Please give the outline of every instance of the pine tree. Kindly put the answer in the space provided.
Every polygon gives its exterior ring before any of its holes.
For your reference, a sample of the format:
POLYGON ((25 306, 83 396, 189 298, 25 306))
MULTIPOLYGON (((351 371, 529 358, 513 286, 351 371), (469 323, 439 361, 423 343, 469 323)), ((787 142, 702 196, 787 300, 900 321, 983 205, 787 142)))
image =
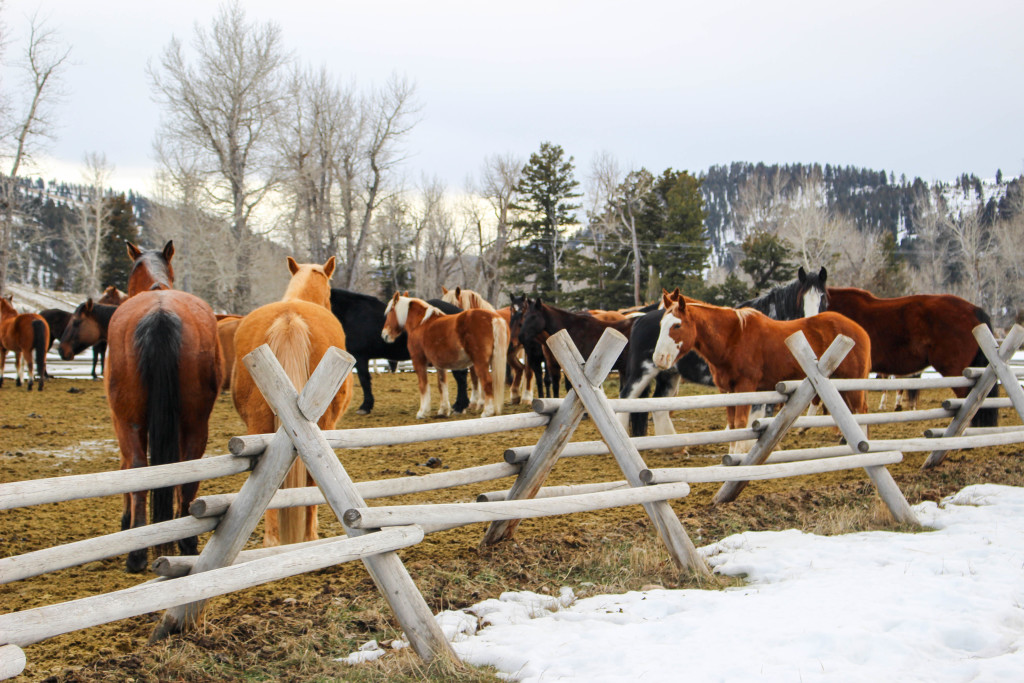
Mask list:
MULTIPOLYGON (((701 274, 706 265, 710 249, 704 222, 706 217, 701 189, 701 180, 684 171, 675 171, 669 168, 657 179, 644 201, 644 209, 638 222, 638 235, 649 265, 653 266, 659 280, 668 288, 680 287, 684 292, 693 291, 698 282, 702 284, 701 274)), ((649 276, 645 269, 643 274, 644 280, 649 276)))
POLYGON ((750 235, 744 240, 742 247, 745 257, 740 263, 740 267, 752 278, 754 293, 760 293, 775 285, 786 282, 793 277, 796 269, 790 261, 791 247, 786 241, 771 233, 758 232, 750 235))
POLYGON ((138 242, 138 231, 134 215, 133 206, 123 194, 107 197, 106 203, 110 213, 108 221, 111 231, 104 239, 102 247, 105 255, 100 274, 100 287, 112 285, 126 291, 128 278, 132 264, 126 254, 125 240, 138 242))
POLYGON ((573 157, 566 159, 562 147, 545 141, 537 153, 532 154, 523 171, 517 194, 524 200, 513 208, 524 212, 525 217, 513 223, 513 244, 504 263, 507 268, 509 286, 513 289, 524 288, 530 278, 533 282, 533 293, 558 302, 561 285, 561 270, 566 243, 567 228, 577 222, 574 212, 580 205, 570 201, 582 195, 578 190, 579 183, 574 177, 573 157))

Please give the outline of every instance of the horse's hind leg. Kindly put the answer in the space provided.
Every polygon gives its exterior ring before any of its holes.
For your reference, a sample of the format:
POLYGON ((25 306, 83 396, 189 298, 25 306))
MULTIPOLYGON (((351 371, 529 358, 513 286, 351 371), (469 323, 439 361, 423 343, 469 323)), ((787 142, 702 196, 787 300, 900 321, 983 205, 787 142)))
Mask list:
MULTIPOLYGON (((436 373, 439 393, 439 406, 437 414, 438 417, 446 417, 450 416, 452 412, 449 397, 447 381, 447 373, 445 370, 438 368, 436 373)), ((429 413, 429 385, 427 385, 427 410, 429 413)))
POLYGON ((24 361, 27 372, 27 387, 28 391, 31 391, 33 387, 34 375, 34 370, 32 358, 32 348, 30 347, 23 352, 24 361))

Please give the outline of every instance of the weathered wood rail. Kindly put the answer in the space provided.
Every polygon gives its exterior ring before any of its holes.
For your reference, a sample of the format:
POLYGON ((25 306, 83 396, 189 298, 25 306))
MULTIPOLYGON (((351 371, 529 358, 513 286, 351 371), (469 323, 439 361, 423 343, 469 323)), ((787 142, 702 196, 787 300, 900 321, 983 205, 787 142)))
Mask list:
POLYGON ((438 424, 320 432, 315 421, 352 366, 352 358, 336 350, 327 355, 302 392, 297 394, 268 349, 260 348, 245 361, 283 424, 277 434, 232 438, 229 455, 164 466, 0 485, 0 510, 154 488, 251 471, 240 492, 197 498, 188 517, 0 560, 0 582, 8 582, 213 530, 199 557, 160 557, 153 565, 161 579, 125 590, 0 616, 0 678, 14 676, 25 668, 24 646, 69 631, 166 608, 155 638, 195 623, 208 597, 345 561, 362 560, 387 599, 417 653, 426 660, 452 651, 395 550, 417 543, 424 534, 467 524, 489 522, 482 545, 510 536, 520 519, 641 503, 680 570, 706 575, 709 571, 667 501, 687 495, 690 482, 723 482, 715 502, 731 501, 747 481, 863 467, 897 521, 917 522, 887 469, 909 451, 932 451, 924 466, 936 466, 948 450, 1024 442, 1024 426, 972 431, 965 427, 979 407, 994 405, 1012 406, 1024 419, 1024 393, 1018 381, 1020 371, 1006 364, 1024 341, 1024 329, 1016 325, 998 347, 985 327, 974 330, 990 365, 966 370, 963 378, 832 380, 828 376, 849 349, 851 341, 840 337, 818 360, 800 334, 786 341, 808 376, 804 380, 780 383, 774 392, 628 400, 608 399, 599 388, 626 340, 609 330, 585 363, 565 333, 553 335, 548 343, 574 387, 564 399, 534 401, 535 412, 438 424), (352 483, 333 451, 509 432, 542 426, 546 428, 536 445, 506 449, 503 461, 455 471, 376 481, 352 483), (751 428, 629 439, 615 412, 695 409, 769 402, 785 404, 775 417, 752 422, 751 428), (329 503, 346 529, 346 536, 278 548, 242 551, 265 508, 329 503), (941 409, 850 415, 838 392, 853 389, 881 390, 897 388, 972 388, 966 399, 946 401, 941 409), (647 469, 640 450, 752 440, 755 444, 745 456, 725 456, 720 466, 647 469), (366 507, 368 499, 488 482, 515 475, 511 489, 482 494, 476 503, 366 507), (603 454, 615 456, 625 480, 553 487, 543 485, 559 458, 603 454), (951 425, 920 438, 871 441, 862 431, 864 425, 948 418, 951 425), (848 443, 839 446, 778 451, 780 439, 792 428, 838 426, 848 443), (281 490, 277 488, 295 456, 303 458, 320 487, 281 490), (569 441, 584 415, 589 415, 602 437, 602 441, 569 441), (809 418, 801 415, 816 395, 832 414, 809 418), (985 398, 996 381, 1004 385, 1006 399, 985 398))

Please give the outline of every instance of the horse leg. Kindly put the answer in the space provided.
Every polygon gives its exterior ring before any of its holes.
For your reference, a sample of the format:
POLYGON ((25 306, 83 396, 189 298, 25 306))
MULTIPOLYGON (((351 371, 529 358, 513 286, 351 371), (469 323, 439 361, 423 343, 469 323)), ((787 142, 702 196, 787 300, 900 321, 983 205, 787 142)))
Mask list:
POLYGON ((4 386, 3 385, 5 367, 6 363, 7 349, 0 345, 0 387, 4 386))
POLYGON ((447 417, 451 415, 451 406, 449 400, 449 395, 447 381, 447 374, 446 370, 438 368, 436 373, 439 393, 439 406, 437 414, 438 417, 447 417))
POLYGON ((479 375, 474 368, 470 368, 469 373, 472 383, 472 391, 471 393, 469 409, 474 411, 481 410, 483 407, 484 400, 481 392, 479 375))
MULTIPOLYGON (((727 409, 729 429, 743 429, 747 427, 750 413, 750 406, 734 406, 727 409)), ((741 440, 730 443, 730 454, 742 454, 748 452, 755 440, 741 440)))
POLYGON ((521 390, 521 382, 523 375, 523 366, 514 352, 508 355, 506 381, 509 385, 510 389, 510 405, 517 405, 522 401, 521 390))
POLYGON ((16 378, 15 383, 16 387, 22 387, 23 360, 23 353, 19 350, 15 350, 15 374, 16 378))
MULTIPOLYGON (((182 461, 189 461, 201 458, 205 450, 209 432, 208 420, 196 419, 190 429, 186 429, 182 437, 182 461)), ((199 487, 199 481, 183 484, 176 488, 176 508, 175 519, 189 516, 189 506, 196 497, 199 487)), ((178 540, 177 545, 181 555, 198 555, 198 539, 196 535, 187 538, 178 540)))
POLYGON ((414 364, 418 382, 418 387, 420 395, 420 404, 419 409, 416 415, 416 419, 423 419, 429 416, 430 402, 430 390, 425 363, 414 364))
POLYGON ((374 406, 374 399, 372 391, 371 378, 369 370, 369 359, 365 357, 359 357, 356 361, 356 370, 363 394, 363 401, 356 413, 363 415, 370 414, 374 406))
POLYGON ((30 346, 22 352, 27 373, 27 387, 28 391, 32 390, 34 378, 34 370, 32 356, 32 348, 30 346))
MULTIPOLYGON (((121 451, 121 470, 147 466, 147 435, 143 426, 134 429, 126 419, 115 419, 115 431, 121 451)), ((144 490, 125 494, 125 508, 122 518, 122 530, 145 526, 147 522, 146 512, 148 491, 144 490)), ((131 573, 138 573, 146 568, 148 560, 148 548, 130 551, 126 563, 126 570, 131 573)))
MULTIPOLYGON (((677 394, 680 381, 680 374, 673 372, 661 372, 656 376, 655 397, 674 396, 677 394)), ((655 411, 653 418, 655 431, 655 435, 668 435, 677 434, 671 420, 671 415, 670 411, 655 411)))
POLYGON ((483 398, 483 408, 482 417, 488 417, 496 414, 496 401, 503 400, 504 397, 498 397, 494 395, 493 386, 493 379, 489 368, 486 362, 474 364, 475 373, 480 382, 483 398))

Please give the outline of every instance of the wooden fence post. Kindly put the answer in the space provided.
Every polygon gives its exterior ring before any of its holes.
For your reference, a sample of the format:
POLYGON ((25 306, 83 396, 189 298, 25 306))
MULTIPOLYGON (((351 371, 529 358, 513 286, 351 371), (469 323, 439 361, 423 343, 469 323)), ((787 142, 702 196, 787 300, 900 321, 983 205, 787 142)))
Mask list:
MULTIPOLYGON (((516 500, 533 498, 544 483, 572 435, 582 419, 584 408, 575 390, 571 390, 549 422, 509 492, 507 500, 516 500)), ((624 344, 611 337, 602 336, 586 364, 585 375, 590 383, 600 384, 612 368, 624 344)), ((490 524, 481 542, 481 547, 493 544, 511 535, 521 520, 500 520, 490 524)))
MULTIPOLYGON (((639 474, 648 468, 623 427, 612 410, 604 393, 596 389, 584 371, 584 362, 567 331, 563 330, 550 336, 547 343, 575 390, 576 394, 609 447, 631 487, 646 486, 639 474)), ((642 504, 666 546, 674 562, 681 568, 702 576, 710 577, 711 573, 689 537, 677 515, 666 500, 661 500, 642 504)), ((601 338, 614 338, 619 351, 627 344, 626 338, 614 329, 607 328, 601 338)))
MULTIPOLYGON (((964 401, 957 414, 945 430, 942 438, 958 436, 962 434, 997 380, 998 376, 992 364, 1003 364, 1009 361, 1024 341, 1024 327, 1015 324, 1007 334, 995 358, 989 358, 990 362, 988 366, 977 379, 974 387, 964 401)), ((933 450, 922 464, 922 469, 932 468, 940 464, 949 450, 933 450)), ((978 326, 987 329, 985 325, 978 326)))
MULTIPOLYGON (((791 395, 786 403, 740 463, 745 466, 762 464, 776 447, 795 420, 803 414, 816 393, 815 388, 810 379, 804 379, 791 395)), ((852 339, 843 335, 838 335, 816 364, 818 372, 827 377, 832 374, 852 347, 854 343, 852 339)), ((746 485, 746 481, 731 481, 723 484, 713 499, 713 503, 718 504, 733 501, 746 485)))

